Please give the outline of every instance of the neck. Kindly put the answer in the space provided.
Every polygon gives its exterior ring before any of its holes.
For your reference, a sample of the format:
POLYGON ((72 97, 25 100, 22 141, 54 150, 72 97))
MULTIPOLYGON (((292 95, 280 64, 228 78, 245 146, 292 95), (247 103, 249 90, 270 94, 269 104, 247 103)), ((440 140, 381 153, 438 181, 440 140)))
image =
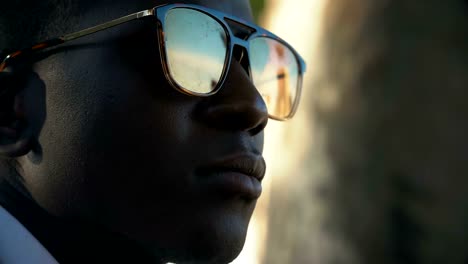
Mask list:
POLYGON ((52 216, 43 209, 31 198, 19 191, 11 184, 4 180, 0 180, 0 204, 30 231, 57 260, 60 263, 152 263, 161 263, 152 257, 135 243, 133 243, 120 235, 108 232, 103 228, 80 221, 71 221, 52 216))

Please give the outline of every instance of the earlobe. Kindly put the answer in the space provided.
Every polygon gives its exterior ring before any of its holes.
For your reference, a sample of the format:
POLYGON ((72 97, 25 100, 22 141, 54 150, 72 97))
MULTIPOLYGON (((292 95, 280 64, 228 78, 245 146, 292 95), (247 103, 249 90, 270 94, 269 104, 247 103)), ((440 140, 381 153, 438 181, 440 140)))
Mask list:
POLYGON ((2 91, 0 91, 0 156, 10 158, 18 157, 27 154, 31 149, 32 137, 26 124, 24 108, 20 89, 16 89, 13 85, 18 87, 19 83, 12 84, 10 81, 3 79, 0 83, 0 87, 2 91))
POLYGON ((13 158, 25 155, 32 149, 31 138, 29 135, 19 135, 19 137, 14 137, 16 136, 11 137, 12 134, 16 134, 16 132, 12 132, 10 128, 0 127, 0 157, 13 158))
POLYGON ((17 120, 9 125, 4 125, 0 124, 0 157, 13 158, 25 155, 32 149, 32 139, 31 134, 26 126, 22 125, 22 121, 17 120))

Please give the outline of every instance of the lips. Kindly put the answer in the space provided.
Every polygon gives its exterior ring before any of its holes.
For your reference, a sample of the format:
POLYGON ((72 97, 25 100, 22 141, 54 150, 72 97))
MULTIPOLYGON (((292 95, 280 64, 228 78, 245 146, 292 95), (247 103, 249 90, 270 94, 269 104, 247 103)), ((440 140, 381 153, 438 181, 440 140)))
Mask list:
POLYGON ((204 166, 197 170, 198 179, 204 192, 211 194, 221 195, 220 196, 233 198, 238 197, 249 200, 256 199, 261 195, 262 189, 261 182, 264 176, 266 167, 264 159, 261 156, 248 153, 242 153, 224 157, 216 160, 208 165, 204 166))

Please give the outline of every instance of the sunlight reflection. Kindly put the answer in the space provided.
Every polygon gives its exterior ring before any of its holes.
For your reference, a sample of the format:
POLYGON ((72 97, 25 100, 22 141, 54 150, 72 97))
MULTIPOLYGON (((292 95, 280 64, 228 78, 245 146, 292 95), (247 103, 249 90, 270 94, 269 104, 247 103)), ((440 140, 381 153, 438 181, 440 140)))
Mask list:
POLYGON ((304 158, 311 145, 311 126, 313 119, 310 110, 311 85, 316 67, 312 60, 317 53, 318 39, 320 35, 321 17, 324 4, 327 0, 266 0, 266 10, 259 23, 277 34, 294 46, 299 53, 304 57, 308 64, 308 70, 305 80, 300 106, 296 115, 292 120, 285 122, 270 121, 265 132, 265 144, 264 155, 268 165, 267 173, 263 185, 263 194, 257 205, 249 230, 246 243, 243 251, 233 263, 238 264, 257 264, 264 263, 265 248, 268 243, 268 236, 269 210, 274 210, 275 205, 270 203, 271 195, 272 184, 288 186, 291 175, 305 177, 304 158))

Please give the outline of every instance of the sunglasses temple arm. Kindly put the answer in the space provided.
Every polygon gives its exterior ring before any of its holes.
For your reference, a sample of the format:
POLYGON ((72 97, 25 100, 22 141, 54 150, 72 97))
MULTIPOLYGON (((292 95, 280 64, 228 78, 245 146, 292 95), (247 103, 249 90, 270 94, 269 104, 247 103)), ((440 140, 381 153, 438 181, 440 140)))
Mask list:
POLYGON ((13 60, 21 55, 28 54, 37 51, 41 50, 58 45, 64 43, 64 40, 61 38, 54 38, 56 39, 51 39, 44 42, 39 43, 29 48, 24 49, 16 51, 7 55, 1 62, 0 65, 0 72, 3 72, 7 66, 9 62, 13 60))
POLYGON ((130 21, 144 17, 150 16, 154 14, 153 9, 148 9, 150 10, 147 10, 131 14, 102 24, 73 33, 65 35, 61 37, 63 40, 65 42, 79 38, 88 35, 119 25, 130 21))
POLYGON ((154 14, 153 9, 150 9, 135 13, 92 27, 76 32, 42 42, 37 44, 30 48, 19 50, 15 52, 9 54, 3 59, 0 63, 0 73, 7 67, 9 61, 21 55, 41 50, 62 44, 68 41, 72 40, 95 33, 127 22, 144 17, 150 16, 154 14))

